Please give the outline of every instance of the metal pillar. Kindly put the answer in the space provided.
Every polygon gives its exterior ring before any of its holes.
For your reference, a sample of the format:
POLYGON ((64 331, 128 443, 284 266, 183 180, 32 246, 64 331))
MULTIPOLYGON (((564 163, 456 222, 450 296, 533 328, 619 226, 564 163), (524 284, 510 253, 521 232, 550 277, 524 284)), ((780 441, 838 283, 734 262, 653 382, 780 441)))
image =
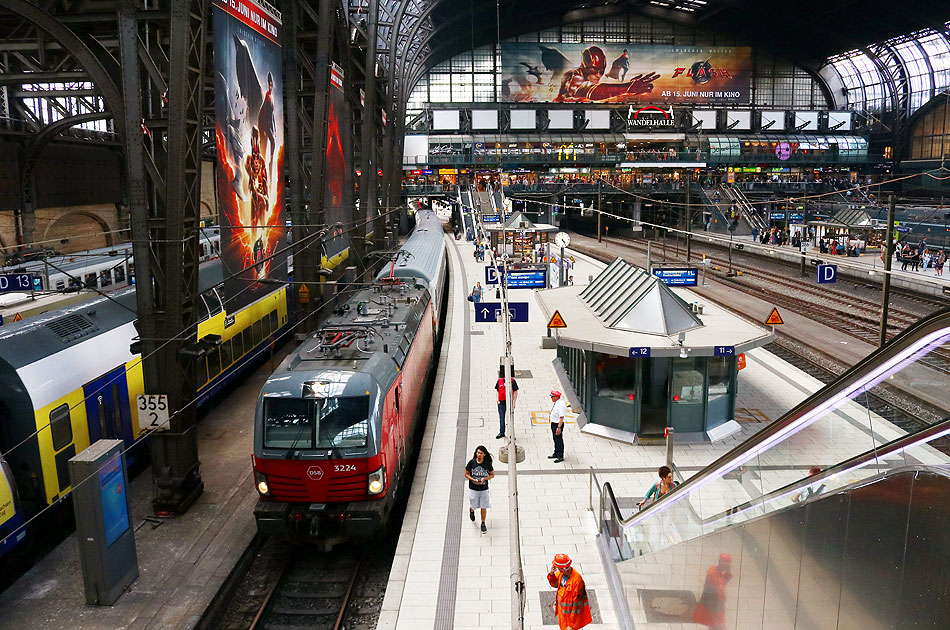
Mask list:
POLYGON ((602 208, 602 180, 598 177, 598 194, 597 199, 598 203, 597 214, 597 238, 598 242, 602 242, 602 232, 601 228, 602 214, 601 210, 602 208))
POLYGON ((140 333, 146 392, 168 394, 171 417, 170 430, 152 435, 153 509, 158 513, 184 513, 203 491, 195 428, 195 353, 185 349, 195 344, 197 329, 198 249, 205 56, 205 21, 208 10, 207 0, 167 0, 152 11, 142 12, 133 0, 120 0, 118 11, 126 121, 130 137, 125 138, 128 164, 138 308, 137 327, 140 333), (145 76, 139 70, 140 59, 153 55, 168 58, 168 77, 145 76), (137 130, 142 119, 151 130, 150 152, 145 151, 142 135, 137 130), (160 106, 167 93, 167 107, 160 106), (149 105, 143 113, 143 99, 149 105), (145 171, 153 174, 148 182, 145 171))
POLYGON ((893 241, 894 225, 894 221, 896 202, 895 196, 891 194, 888 201, 888 212, 886 236, 885 248, 884 275, 882 286, 882 298, 880 324, 879 339, 879 346, 883 346, 887 341, 887 327, 889 303, 890 282, 891 278, 890 274, 892 262, 894 246, 893 241))
MULTIPOLYGON (((377 174, 378 166, 376 158, 377 142, 376 133, 377 108, 376 97, 377 83, 376 78, 377 36, 379 12, 378 0, 369 0, 367 16, 367 41, 364 85, 365 103, 362 115, 361 144, 360 213, 366 220, 372 219, 374 248, 378 249, 384 238, 385 227, 378 215, 377 184, 377 174)), ((357 231, 355 238, 364 239, 367 232, 365 227, 357 231)))
MULTIPOLYGON (((285 89, 284 110, 284 123, 286 127, 285 142, 287 177, 290 188, 287 203, 292 223, 292 243, 302 243, 309 233, 305 226, 308 222, 303 203, 305 189, 301 164, 301 126, 299 118, 298 95, 301 84, 301 77, 297 62, 297 27, 299 6, 294 2, 282 15, 282 24, 284 43, 282 47, 283 67, 283 77, 285 89)), ((298 318, 306 315, 298 310, 298 318)), ((304 272, 302 268, 298 277, 303 277, 304 272)), ((300 253, 295 251, 295 260, 300 253)), ((292 304, 298 304, 295 299, 292 304)))
POLYGON ((691 246, 692 224, 691 188, 691 175, 687 175, 686 180, 686 260, 687 264, 691 262, 691 246))
MULTIPOLYGON (((333 23, 334 13, 331 0, 319 0, 317 8, 317 43, 314 70, 314 99, 312 123, 310 173, 310 195, 308 211, 304 215, 299 243, 308 236, 321 230, 326 222, 325 206, 326 198, 325 194, 326 150, 328 127, 328 108, 330 84, 331 53, 334 34, 333 23)), ((301 269, 300 281, 307 283, 310 290, 310 300, 301 305, 300 317, 313 319, 315 306, 322 302, 322 287, 319 274, 322 257, 322 250, 319 240, 313 239, 300 251, 301 269)), ((303 331, 308 332, 315 327, 315 320, 303 325, 303 331)), ((295 275, 298 268, 295 255, 295 275)))

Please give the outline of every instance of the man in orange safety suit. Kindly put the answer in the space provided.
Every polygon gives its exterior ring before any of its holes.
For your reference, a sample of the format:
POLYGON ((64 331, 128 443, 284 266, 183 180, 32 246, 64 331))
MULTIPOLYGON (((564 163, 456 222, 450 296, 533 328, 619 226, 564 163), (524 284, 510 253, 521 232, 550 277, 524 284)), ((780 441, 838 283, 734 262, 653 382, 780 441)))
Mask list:
POLYGON ((555 610, 560 630, 577 630, 586 626, 592 622, 592 617, 586 587, 583 579, 579 573, 571 567, 572 561, 566 554, 557 554, 549 571, 547 578, 551 586, 557 589, 555 600, 555 610))

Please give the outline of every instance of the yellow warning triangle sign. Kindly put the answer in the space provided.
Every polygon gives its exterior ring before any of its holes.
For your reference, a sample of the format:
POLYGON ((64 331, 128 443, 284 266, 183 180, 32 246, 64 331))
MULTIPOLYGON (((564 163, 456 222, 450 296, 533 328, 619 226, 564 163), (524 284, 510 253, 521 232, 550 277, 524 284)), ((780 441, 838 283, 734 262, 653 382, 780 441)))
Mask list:
POLYGON ((19 314, 21 313, 17 312, 14 317, 13 322, 18 322, 22 320, 24 318, 19 314))
POLYGON ((309 290, 306 284, 301 284, 298 289, 298 302, 304 304, 310 302, 309 290))
POLYGON ((772 310, 766 319, 765 322, 766 325, 780 325, 784 324, 783 319, 775 306, 772 310))
POLYGON ((564 328, 568 325, 560 314, 558 310, 556 310, 547 325, 548 328, 564 328))

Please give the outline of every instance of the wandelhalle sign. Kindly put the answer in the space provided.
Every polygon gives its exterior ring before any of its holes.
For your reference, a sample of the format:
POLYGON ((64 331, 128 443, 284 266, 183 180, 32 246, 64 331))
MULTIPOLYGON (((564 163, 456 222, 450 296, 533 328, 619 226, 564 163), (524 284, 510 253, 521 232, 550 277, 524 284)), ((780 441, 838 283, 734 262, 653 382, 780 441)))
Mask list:
POLYGON ((651 105, 635 109, 633 105, 629 108, 627 122, 629 127, 646 127, 651 128, 672 127, 676 126, 673 107, 663 108, 651 105))

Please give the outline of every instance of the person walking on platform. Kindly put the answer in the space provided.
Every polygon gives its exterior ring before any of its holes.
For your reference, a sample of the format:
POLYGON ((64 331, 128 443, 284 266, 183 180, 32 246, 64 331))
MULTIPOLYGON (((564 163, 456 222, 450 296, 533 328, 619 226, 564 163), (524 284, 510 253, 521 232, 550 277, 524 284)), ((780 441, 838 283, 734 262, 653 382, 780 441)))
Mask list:
MULTIPOLYGON (((497 402, 499 417, 500 429, 496 439, 504 438, 506 434, 506 389, 504 367, 499 368, 499 377, 496 382, 495 389, 497 392, 497 402)), ((514 411, 517 401, 519 387, 513 375, 511 381, 512 397, 511 395, 512 411, 514 411)))
POLYGON ((564 444, 563 433, 566 414, 566 404, 563 400, 561 392, 557 390, 551 390, 550 394, 553 404, 549 417, 554 445, 554 453, 547 458, 554 460, 554 463, 562 463, 564 456, 564 444))
POLYGON ((473 457, 465 467, 465 476, 469 483, 470 513, 470 520, 475 523, 475 510, 480 508, 481 524, 480 528, 482 533, 487 533, 486 520, 487 510, 490 506, 490 498, 488 488, 488 483, 494 476, 491 456, 484 446, 479 445, 475 450, 473 457))
POLYGON ((547 578, 550 585, 557 589, 555 597, 554 607, 560 630, 578 630, 592 623, 592 617, 585 583, 579 572, 573 569, 571 559, 565 554, 557 554, 550 568, 547 578))

